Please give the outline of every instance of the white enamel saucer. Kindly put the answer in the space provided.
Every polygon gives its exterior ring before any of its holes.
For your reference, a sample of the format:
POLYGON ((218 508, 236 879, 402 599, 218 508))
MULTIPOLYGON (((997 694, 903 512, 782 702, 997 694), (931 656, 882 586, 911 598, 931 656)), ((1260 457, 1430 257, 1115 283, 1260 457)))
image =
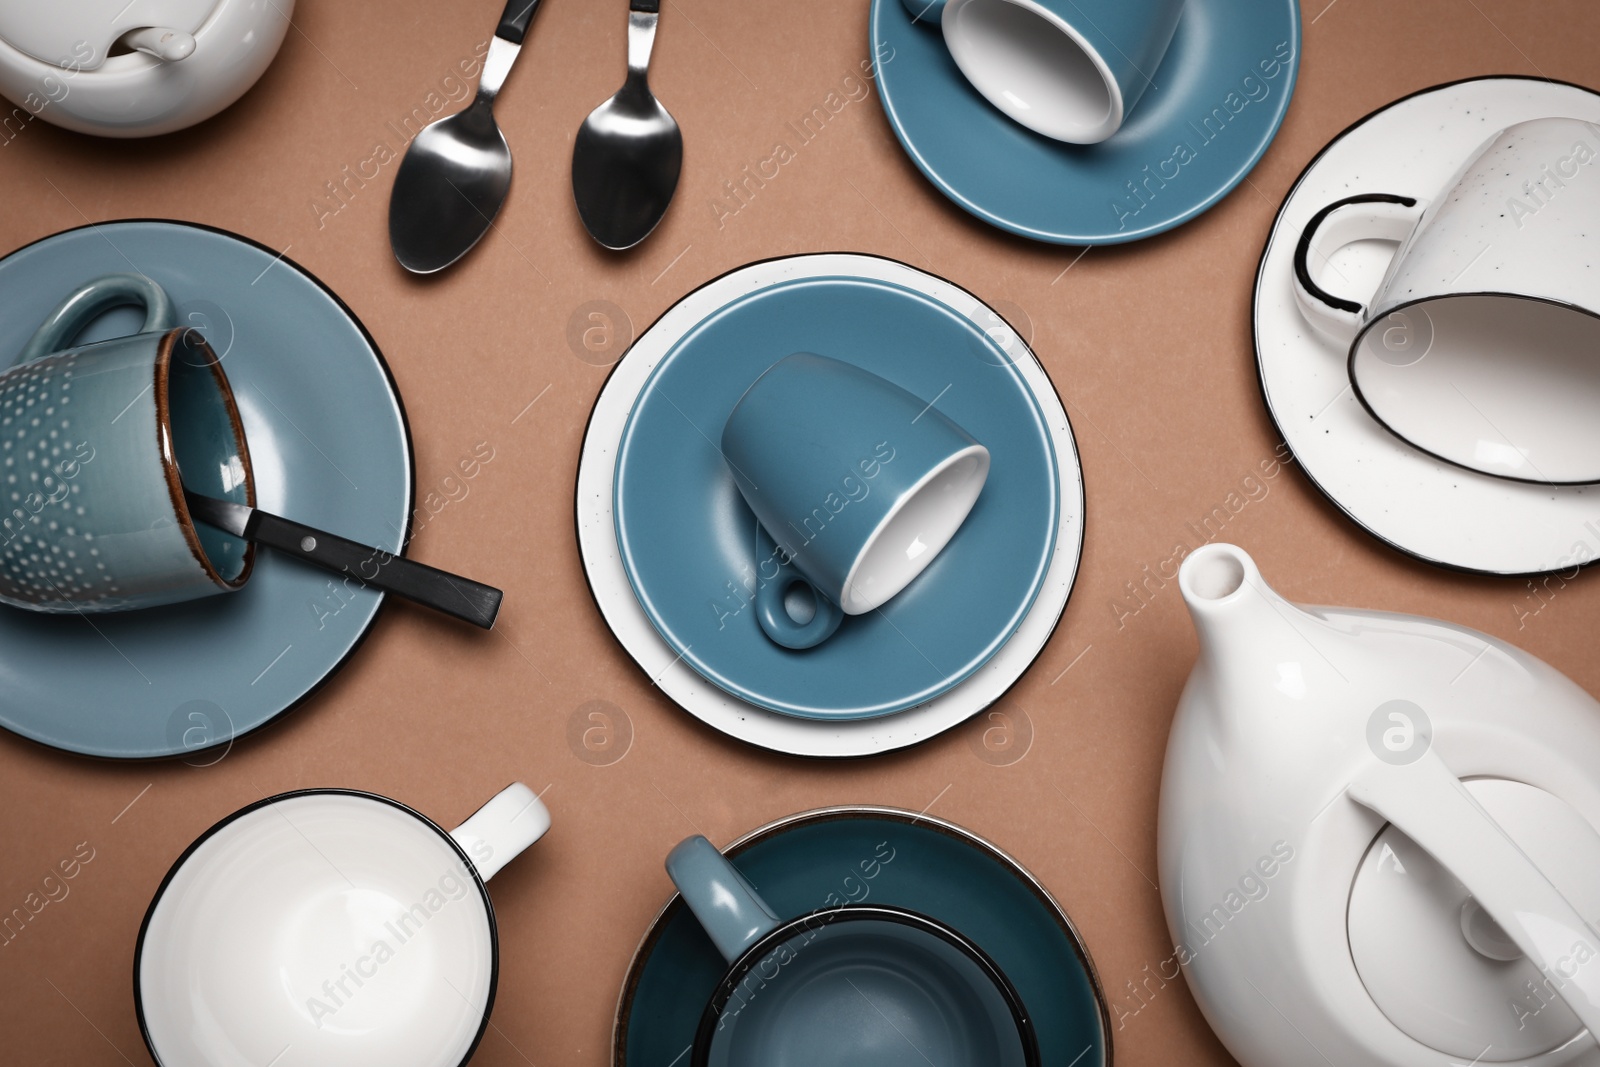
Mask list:
POLYGON ((959 286, 891 260, 859 254, 832 253, 781 258, 749 265, 717 278, 684 297, 643 333, 617 365, 598 398, 585 437, 577 479, 576 518, 585 571, 597 604, 618 640, 659 688, 687 711, 714 729, 754 745, 787 754, 817 757, 859 757, 913 745, 960 724, 998 699, 1032 664, 1052 634, 1065 607, 1081 557, 1084 503, 1081 469, 1067 415, 1046 374, 1022 339, 989 307, 959 286), (770 286, 799 279, 855 277, 900 285, 941 303, 980 326, 1012 360, 1038 402, 1056 452, 1061 513, 1054 550, 1042 588, 1027 615, 1006 644, 974 674, 924 705, 880 718, 845 721, 806 720, 762 709, 732 696, 697 672, 663 639, 638 602, 620 557, 613 511, 617 449, 634 404, 659 362, 691 331, 733 301, 770 286))
MULTIPOLYGON (((1501 128, 1540 117, 1569 116, 1600 124, 1600 94, 1574 85, 1522 77, 1486 77, 1439 86, 1402 99, 1365 117, 1341 133, 1307 166, 1280 209, 1257 272, 1253 318, 1260 383, 1269 412, 1309 479, 1353 520, 1387 544, 1426 562, 1492 575, 1520 575, 1572 569, 1600 558, 1600 487, 1539 485, 1498 478, 1444 463, 1392 435, 1357 401, 1346 373, 1346 353, 1312 329, 1297 308, 1291 285, 1293 252, 1302 230, 1313 214, 1336 199, 1366 192, 1437 196, 1471 152, 1501 128)), ((1395 245, 1366 240, 1336 253, 1325 269, 1351 294, 1376 289, 1395 245)), ((1600 151, 1599 126, 1591 146, 1600 151)))

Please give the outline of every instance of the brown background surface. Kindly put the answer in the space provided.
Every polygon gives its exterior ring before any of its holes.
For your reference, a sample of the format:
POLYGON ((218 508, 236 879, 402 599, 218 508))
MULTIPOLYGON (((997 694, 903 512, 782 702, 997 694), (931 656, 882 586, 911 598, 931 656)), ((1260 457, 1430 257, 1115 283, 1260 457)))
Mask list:
MULTIPOLYGON (((660 863, 671 844, 697 830, 719 844, 789 812, 854 801, 923 809, 984 834, 1032 868, 1083 930, 1109 994, 1170 951, 1155 887, 1155 809, 1167 725, 1196 646, 1174 585, 1120 628, 1109 604, 1279 443, 1258 396, 1248 317, 1254 269, 1276 207, 1305 162, 1348 123, 1404 93, 1463 76, 1508 72, 1600 83, 1600 9, 1584 0, 1307 0, 1299 83, 1282 133, 1248 181, 1197 222, 1130 247, 1094 249, 1054 284, 1077 250, 1032 244, 984 227, 941 198, 902 154, 874 96, 851 105, 749 205, 719 226, 709 204, 741 166, 765 158, 784 123, 810 110, 868 55, 865 0, 667 0, 652 82, 687 131, 687 160, 676 204, 660 231, 632 255, 607 255, 586 237, 572 208, 568 172, 573 130, 622 81, 623 5, 549 0, 496 109, 517 156, 517 183, 493 233, 466 263, 434 282, 417 283, 393 264, 385 234, 390 165, 333 217, 312 208, 344 165, 355 165, 493 29, 499 2, 302 0, 279 59, 243 101, 198 128, 147 142, 95 140, 34 122, 0 151, 0 250, 93 220, 165 216, 225 227, 287 252, 344 297, 374 335, 396 373, 415 435, 419 492, 436 486, 477 442, 490 442, 497 457, 413 543, 413 556, 502 584, 509 593, 499 635, 478 635, 401 606, 385 611, 361 654, 313 700, 209 767, 88 762, 0 735, 0 910, 10 911, 82 840, 96 851, 71 888, 0 952, 0 1061, 19 1064, 145 1064, 129 985, 136 929, 158 881, 185 845, 223 814, 276 791, 329 784, 381 791, 451 825, 511 778, 543 791, 556 820, 551 835, 492 884, 503 946, 499 1002, 476 1064, 605 1063, 618 988, 639 935, 670 892, 660 863), (639 330, 697 284, 753 259, 826 249, 877 252, 948 277, 1012 314, 1049 371, 1074 421, 1088 486, 1087 542, 1077 587, 1053 641, 1000 707, 1032 725, 1032 746, 1018 762, 996 767, 976 755, 977 721, 908 752, 832 765, 774 756, 718 736, 662 697, 608 633, 585 584, 574 536, 573 481, 586 419, 606 374, 568 346, 568 318, 587 300, 613 301, 639 330), (612 701, 632 722, 634 746, 619 763, 594 767, 568 747, 568 719, 589 700, 612 701)), ((1586 572, 1537 612, 1525 581, 1465 577, 1410 561, 1344 520, 1291 465, 1226 528, 1290 599, 1432 614, 1511 639, 1600 693, 1594 635, 1600 588, 1586 572)), ((1230 1062, 1179 982, 1114 1034, 1121 1064, 1230 1062)))

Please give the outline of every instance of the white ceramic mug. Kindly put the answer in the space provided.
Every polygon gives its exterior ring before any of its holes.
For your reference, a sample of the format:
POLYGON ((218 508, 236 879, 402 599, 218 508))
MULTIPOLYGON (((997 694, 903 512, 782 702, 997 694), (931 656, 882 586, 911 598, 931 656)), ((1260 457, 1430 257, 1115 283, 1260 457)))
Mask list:
POLYGON ((469 1060, 487 1024, 497 982, 498 940, 485 881, 549 829, 550 813, 527 786, 517 782, 503 790, 452 832, 397 801, 368 793, 328 789, 293 792, 254 803, 214 825, 178 859, 155 895, 139 934, 135 963, 135 1007, 148 1050, 161 1067, 267 1063, 291 1049, 290 1062, 308 1067, 420 1064, 454 1067, 469 1060))
POLYGON ((1573 118, 1546 118, 1516 124, 1492 135, 1433 200, 1401 191, 1354 195, 1332 202, 1314 215, 1301 234, 1295 253, 1294 289, 1301 312, 1311 325, 1348 351, 1348 371, 1357 398, 1379 422, 1400 438, 1448 462, 1503 478, 1560 484, 1600 483, 1600 127, 1573 118), (1329 260, 1342 246, 1370 238, 1400 243, 1377 293, 1365 300, 1344 293, 1329 260))

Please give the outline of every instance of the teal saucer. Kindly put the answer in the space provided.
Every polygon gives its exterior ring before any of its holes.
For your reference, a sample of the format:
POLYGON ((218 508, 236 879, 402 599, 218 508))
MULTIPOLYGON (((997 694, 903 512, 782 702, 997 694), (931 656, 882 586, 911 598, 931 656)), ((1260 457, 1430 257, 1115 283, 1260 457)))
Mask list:
POLYGON ((928 702, 972 675, 1007 642, 1034 604, 1052 559, 1061 508, 1056 454, 1048 426, 1020 370, 993 337, 948 305, 903 286, 862 277, 820 277, 774 284, 732 301, 698 324, 661 359, 634 406, 617 453, 613 512, 622 561, 638 601, 662 637, 700 675, 742 700, 781 714, 834 721, 880 717, 928 702), (902 592, 876 611, 847 618, 829 641, 802 652, 780 647, 764 636, 750 601, 759 567, 774 551, 743 499, 716 444, 729 414, 748 386, 776 361, 799 350, 814 352, 859 365, 926 399, 990 450, 992 465, 986 485, 964 524, 934 562, 902 592))
MULTIPOLYGON (((46 313, 85 280, 130 269, 152 277, 171 295, 181 324, 199 330, 222 359, 240 410, 253 462, 260 508, 393 552, 401 551, 409 525, 414 482, 408 426, 388 368, 363 326, 331 291, 280 253, 232 233, 167 220, 99 223, 46 237, 0 260, 0 365, 9 366, 46 313)), ((104 758, 188 757, 197 763, 219 760, 233 740, 271 721, 303 700, 344 664, 368 632, 385 598, 277 553, 260 552, 251 579, 241 591, 165 607, 90 616, 51 615, 0 606, 0 727, 53 748, 104 758)), ((81 335, 85 342, 137 331, 143 315, 121 307, 104 314, 81 335)))
MULTIPOLYGON (((1005 974, 1034 1021, 1043 1067, 1106 1067, 1111 1061, 1110 1027, 1101 987, 1083 942, 1061 908, 1022 867, 989 844, 959 828, 924 815, 874 808, 840 808, 794 816, 755 832, 724 850, 782 920, 840 904, 867 902, 915 911, 949 925, 982 950, 1005 974)), ((613 1067, 663 1067, 686 1064, 702 1014, 728 965, 676 895, 651 926, 633 960, 623 988, 613 1036, 613 1067)))
POLYGON ((1188 0, 1167 53, 1129 119, 1111 138, 1094 146, 1071 145, 1038 135, 1006 117, 971 86, 950 56, 938 27, 914 21, 902 0, 872 0, 870 33, 879 93, 888 121, 914 163, 943 194, 977 217, 1003 230, 1040 241, 1076 245, 1116 244, 1148 237, 1183 224, 1216 204, 1246 176, 1264 154, 1285 116, 1295 83, 1300 53, 1300 14, 1297 0, 1188 0))

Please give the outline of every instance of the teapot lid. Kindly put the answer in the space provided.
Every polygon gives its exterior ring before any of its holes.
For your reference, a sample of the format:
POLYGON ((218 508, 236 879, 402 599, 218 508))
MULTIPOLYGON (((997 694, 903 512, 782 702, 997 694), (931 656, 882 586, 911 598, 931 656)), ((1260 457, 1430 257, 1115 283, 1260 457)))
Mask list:
MULTIPOLYGON (((1393 1024, 1415 1040, 1466 1063, 1528 1059, 1567 1043, 1584 1029, 1555 986, 1560 977, 1543 975, 1476 903, 1459 880, 1396 827, 1387 824, 1371 844, 1355 876, 1346 913, 1351 956, 1369 995, 1393 1024)), ((1600 921, 1600 833, 1564 801, 1537 787, 1501 779, 1476 779, 1463 784, 1587 921, 1600 921)))
POLYGON ((144 27, 160 27, 194 34, 207 19, 220 0, 75 0, 71 3, 0 3, 0 39, 39 60, 62 67, 73 65, 79 70, 94 70, 103 64, 112 45, 128 31, 144 27))

